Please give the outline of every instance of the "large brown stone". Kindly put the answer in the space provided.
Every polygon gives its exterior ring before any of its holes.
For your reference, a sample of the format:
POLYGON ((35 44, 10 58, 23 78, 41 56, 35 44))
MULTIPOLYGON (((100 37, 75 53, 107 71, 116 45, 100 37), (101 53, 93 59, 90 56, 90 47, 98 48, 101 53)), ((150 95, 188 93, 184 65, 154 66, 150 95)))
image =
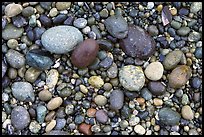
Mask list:
POLYGON ((99 50, 99 46, 95 40, 91 39, 86 39, 86 40, 80 43, 74 50, 71 56, 71 61, 73 64, 75 66, 79 68, 84 68, 90 65, 95 59, 99 50))
POLYGON ((128 36, 120 41, 119 43, 123 51, 128 55, 132 57, 136 57, 141 59, 145 59, 151 56, 155 51, 156 44, 155 42, 149 34, 143 29, 138 26, 130 25, 129 24, 128 32, 128 36))

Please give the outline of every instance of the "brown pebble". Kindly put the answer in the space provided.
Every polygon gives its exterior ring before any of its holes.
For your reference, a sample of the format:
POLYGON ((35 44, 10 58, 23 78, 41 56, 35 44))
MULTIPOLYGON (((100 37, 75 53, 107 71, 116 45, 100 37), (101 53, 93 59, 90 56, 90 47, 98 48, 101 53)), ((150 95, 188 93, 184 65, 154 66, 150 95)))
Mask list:
POLYGON ((45 131, 47 132, 51 131, 55 126, 56 124, 56 120, 53 120, 46 126, 45 131))
POLYGON ((155 106, 161 106, 163 103, 162 99, 156 98, 154 98, 153 101, 155 106))
POLYGON ((87 116, 90 117, 95 117, 96 111, 97 110, 93 108, 89 108, 87 111, 87 116))
POLYGON ((79 125, 79 132, 83 133, 85 135, 92 135, 91 126, 91 125, 84 123, 83 123, 79 125))
POLYGON ((63 101, 61 97, 56 97, 52 99, 48 102, 47 106, 48 110, 53 110, 57 108, 61 105, 63 101))
POLYGON ((55 111, 52 111, 48 113, 45 118, 45 121, 48 122, 55 118, 55 111))
POLYGON ((40 91, 38 95, 40 100, 45 101, 49 101, 52 97, 52 95, 48 90, 44 89, 45 90, 40 91))
POLYGON ((145 103, 145 99, 143 98, 137 98, 137 102, 141 105, 143 105, 145 103))

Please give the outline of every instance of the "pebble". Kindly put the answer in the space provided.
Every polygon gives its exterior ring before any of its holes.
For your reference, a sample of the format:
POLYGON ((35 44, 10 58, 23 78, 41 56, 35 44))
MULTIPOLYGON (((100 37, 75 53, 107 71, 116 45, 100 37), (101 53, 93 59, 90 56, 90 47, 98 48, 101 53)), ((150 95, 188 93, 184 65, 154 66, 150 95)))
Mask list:
POLYGON ((10 3, 12 4, 8 4, 5 8, 5 15, 9 17, 13 17, 21 13, 23 9, 23 8, 20 4, 10 3))
POLYGON ((20 101, 29 102, 34 102, 35 98, 35 97, 32 85, 30 83, 26 82, 14 82, 12 85, 11 90, 12 88, 12 93, 15 98, 20 101))
POLYGON ((7 69, 7 66, 3 60, 2 61, 2 79, 6 73, 7 69))
POLYGON ((190 29, 189 27, 181 27, 181 28, 177 30, 177 34, 181 36, 186 36, 188 33, 189 35, 190 29))
POLYGON ((40 6, 44 9, 49 10, 51 9, 52 2, 40 2, 40 6))
POLYGON ((33 133, 36 134, 40 131, 41 127, 39 123, 36 121, 32 121, 29 126, 29 130, 33 133))
POLYGON ((53 24, 56 25, 60 25, 61 24, 66 20, 67 16, 68 15, 62 14, 60 14, 56 16, 53 20, 53 24))
POLYGON ((163 124, 172 126, 177 125, 178 125, 181 117, 179 113, 175 111, 170 108, 165 107, 165 108, 160 109, 158 114, 159 118, 159 119, 163 124))
POLYGON ((99 13, 100 17, 103 18, 107 18, 109 14, 109 13, 107 9, 102 9, 99 13))
POLYGON ((107 76, 110 78, 116 78, 118 73, 118 69, 117 65, 113 62, 109 69, 107 71, 107 76))
POLYGON ((183 94, 181 101, 181 102, 183 105, 187 105, 189 103, 189 99, 187 94, 183 94))
POLYGON ((25 19, 24 17, 20 16, 16 16, 12 18, 13 24, 15 26, 19 28, 26 26, 28 23, 25 19))
POLYGON ((195 31, 194 31, 190 33, 188 37, 188 41, 193 42, 198 42, 201 38, 201 34, 195 31))
POLYGON ((80 86, 79 84, 80 91, 85 94, 89 93, 88 92, 88 91, 87 87, 81 84, 80 86))
POLYGON ((56 98, 52 98, 48 103, 47 106, 48 110, 53 110, 59 107, 61 106, 59 105, 61 105, 63 101, 61 97, 54 97, 56 98))
POLYGON ((51 69, 47 74, 46 81, 46 86, 47 84, 48 88, 52 89, 50 88, 54 88, 58 81, 59 74, 57 70, 55 69, 51 69))
POLYGON ((166 87, 160 82, 154 82, 152 81, 148 83, 148 88, 151 92, 153 95, 157 95, 158 96, 163 95, 166 91, 166 87))
POLYGON ((44 106, 42 105, 38 105, 40 106, 37 106, 36 110, 37 116, 37 121, 41 124, 44 122, 47 110, 48 109, 44 106))
POLYGON ((181 60, 182 56, 183 56, 183 52, 179 50, 175 50, 170 52, 166 55, 166 56, 163 62, 163 63, 165 70, 170 70, 175 68, 181 60))
POLYGON ((140 118, 135 116, 131 116, 129 119, 129 124, 130 126, 134 126, 138 124, 140 122, 140 118))
POLYGON ((153 101, 154 105, 157 106, 162 106, 163 102, 162 99, 156 98, 154 98, 153 101))
POLYGON ((24 107, 20 106, 16 106, 15 109, 14 107, 11 113, 11 123, 17 130, 21 130, 25 128, 29 125, 30 121, 30 116, 28 112, 24 107))
POLYGON ((84 120, 84 116, 80 115, 76 115, 75 119, 74 120, 75 123, 77 124, 81 124, 84 120))
POLYGON ((83 41, 83 36, 81 32, 76 28, 71 26, 67 26, 59 25, 61 26, 57 26, 50 28, 44 32, 41 38, 42 45, 44 46, 46 50, 50 51, 51 53, 62 54, 66 53, 74 49, 77 44, 83 41))
POLYGON ((95 114, 97 110, 93 108, 89 108, 87 111, 87 116, 90 117, 95 117, 95 114))
POLYGON ((105 96, 101 95, 97 95, 94 99, 94 102, 99 106, 104 106, 107 102, 107 98, 105 96))
POLYGON ((45 131, 46 132, 50 132, 53 128, 54 130, 54 128, 56 125, 56 120, 51 120, 51 122, 46 126, 45 131))
POLYGON ((157 36, 159 33, 159 31, 155 25, 150 25, 147 29, 150 35, 153 36, 157 36))
POLYGON ((48 101, 52 98, 52 94, 47 90, 45 89, 41 91, 38 93, 38 95, 39 99, 43 101, 48 101))
POLYGON ((193 2, 190 7, 190 12, 195 13, 196 13, 201 10, 202 10, 202 2, 193 2))
POLYGON ((162 64, 159 62, 153 62, 149 64, 146 68, 144 72, 147 78, 153 81, 156 81, 162 78, 164 69, 162 64))
POLYGON ((110 95, 109 101, 110 103, 110 108, 114 109, 115 110, 121 109, 123 107, 124 101, 124 95, 123 91, 119 90, 113 90, 110 95))
POLYGON ((25 80, 31 83, 34 83, 37 79, 41 73, 41 71, 32 67, 30 67, 25 73, 25 80))
POLYGON ((144 127, 140 125, 136 125, 134 128, 134 130, 137 134, 142 135, 143 135, 147 132, 146 131, 144 127))
POLYGON ((104 84, 103 78, 102 80, 100 76, 92 76, 88 79, 88 83, 92 86, 98 89, 102 87, 104 84))
POLYGON ((4 40, 15 39, 16 39, 22 36, 23 32, 24 32, 24 28, 18 28, 13 25, 14 24, 9 24, 7 25, 6 25, 5 29, 2 30, 2 37, 4 40))
POLYGON ((80 124, 78 130, 79 128, 79 132, 83 133, 85 135, 92 135, 91 126, 91 125, 85 123, 81 123, 83 124, 80 124))
POLYGON ((172 26, 170 27, 174 27, 172 28, 179 30, 177 29, 181 28, 181 23, 174 20, 173 20, 170 25, 172 26))
POLYGON ((181 112, 182 117, 187 120, 192 120, 194 118, 194 114, 190 106, 186 105, 182 107, 181 112))
POLYGON ((102 49, 108 51, 112 50, 113 48, 113 43, 112 45, 111 41, 103 39, 99 39, 100 40, 97 40, 98 45, 99 44, 100 49, 102 49))
POLYGON ((174 69, 173 70, 170 74, 168 78, 169 84, 170 87, 175 88, 179 88, 185 85, 191 76, 192 71, 190 67, 185 65, 181 65, 179 66, 174 69))
POLYGON ((195 53, 194 53, 196 58, 201 59, 202 59, 202 47, 198 47, 197 49, 196 47, 195 53))
POLYGON ((85 27, 87 24, 87 20, 83 18, 77 18, 73 23, 73 25, 77 28, 81 29, 85 28, 85 27))
POLYGON ((149 88, 143 88, 140 93, 141 94, 141 98, 142 97, 146 100, 151 100, 152 98, 152 93, 147 89, 149 88))
POLYGON ((188 135, 199 135, 199 134, 196 129, 190 129, 188 133, 190 134, 188 135))
POLYGON ((96 113, 96 120, 101 123, 103 123, 103 124, 107 122, 108 118, 107 113, 103 110, 98 110, 96 113))
POLYGON ((30 19, 29 20, 29 26, 31 27, 35 27, 37 22, 37 19, 35 15, 31 15, 30 19))
POLYGON ((29 17, 34 14, 34 8, 30 6, 23 8, 22 13, 23 16, 25 17, 29 17))
POLYGON ((151 9, 154 8, 154 2, 148 2, 147 5, 147 9, 151 9))
POLYGON ((99 63, 99 66, 106 69, 110 68, 111 64, 112 66, 113 60, 113 59, 111 55, 113 54, 108 54, 108 56, 99 63))
POLYGON ((43 25, 46 27, 51 27, 52 25, 52 21, 48 16, 43 14, 44 15, 41 15, 39 19, 40 19, 40 21, 42 24, 43 25))
POLYGON ((68 104, 65 108, 65 113, 68 115, 72 114, 74 111, 74 106, 72 104, 68 104))
POLYGON ((44 134, 42 135, 69 135, 69 133, 64 131, 58 130, 53 130, 44 134))
POLYGON ((70 8, 71 4, 71 2, 57 2, 56 4, 56 8, 61 11, 61 10, 65 10, 70 8))
POLYGON ((140 66, 126 65, 128 66, 124 66, 120 69, 119 74, 119 80, 122 86, 126 89, 130 91, 140 91, 144 85, 145 81, 145 77, 142 69, 140 66))
POLYGON ((65 119, 57 118, 56 120, 56 124, 55 128, 56 130, 60 130, 64 128, 66 124, 66 120, 65 119))
POLYGON ((99 46, 95 40, 91 39, 86 39, 86 40, 82 42, 76 47, 72 53, 71 57, 71 61, 73 65, 79 68, 84 68, 90 65, 92 64, 90 63, 93 63, 96 58, 97 55, 99 50, 99 46))
POLYGON ((202 81, 199 77, 193 77, 191 81, 191 86, 196 89, 199 89, 200 85, 201 87, 202 81))
POLYGON ((155 51, 156 44, 155 42, 149 34, 145 32, 145 30, 138 26, 130 25, 129 24, 128 31, 129 29, 128 34, 126 38, 120 40, 119 44, 122 49, 125 53, 126 54, 132 57, 136 57, 142 59, 146 59, 153 55, 153 54, 155 51))
POLYGON ((50 53, 44 50, 37 49, 33 49, 29 51, 28 51, 26 55, 26 63, 30 66, 40 70, 44 70, 48 69, 54 64, 53 59, 53 58, 50 53))
POLYGON ((106 28, 109 33, 114 37, 119 38, 117 39, 122 39, 126 37, 128 33, 128 25, 126 21, 122 16, 118 15, 117 16, 115 15, 108 17, 104 22, 106 28))

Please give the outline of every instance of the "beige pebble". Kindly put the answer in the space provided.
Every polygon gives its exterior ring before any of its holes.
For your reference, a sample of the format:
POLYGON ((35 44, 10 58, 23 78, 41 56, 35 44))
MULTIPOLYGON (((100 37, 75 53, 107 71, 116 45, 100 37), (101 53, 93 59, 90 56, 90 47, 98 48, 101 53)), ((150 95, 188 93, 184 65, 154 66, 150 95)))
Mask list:
POLYGON ((170 9, 170 11, 173 16, 177 15, 177 9, 174 7, 170 9))
POLYGON ((61 105, 63 101, 61 97, 56 97, 52 99, 48 102, 47 106, 48 110, 53 110, 57 108, 61 105))
POLYGON ((44 89, 45 90, 40 91, 38 95, 40 100, 45 101, 49 101, 52 97, 52 95, 48 90, 44 89))
POLYGON ((7 42, 7 46, 12 49, 16 49, 14 48, 18 47, 18 41, 15 39, 9 39, 7 42))
POLYGON ((25 73, 25 77, 26 81, 33 83, 35 82, 41 73, 41 71, 32 67, 30 67, 25 73))
POLYGON ((51 120, 51 122, 46 126, 45 131, 48 132, 52 130, 55 126, 56 124, 56 120, 51 120))
POLYGON ((144 127, 140 125, 136 125, 134 128, 134 131, 140 135, 144 135, 146 131, 144 127))
POLYGON ((105 84, 104 83, 103 78, 102 80, 100 76, 91 76, 88 81, 90 85, 94 87, 99 89, 101 87, 105 84))
POLYGON ((20 4, 10 3, 12 4, 8 4, 5 8, 5 15, 9 17, 13 17, 21 13, 23 9, 23 8, 20 4))
POLYGON ((57 2, 56 4, 56 8, 59 10, 63 10, 67 9, 71 6, 71 2, 57 2))
POLYGON ((88 89, 85 87, 87 86, 85 86, 81 84, 82 85, 79 85, 80 90, 82 93, 87 94, 88 93, 88 89))
POLYGON ((159 62, 154 62, 150 63, 147 67, 144 72, 147 78, 153 81, 156 81, 162 78, 163 73, 164 69, 162 64, 159 62))
POLYGON ((59 74, 57 70, 56 69, 52 69, 48 72, 46 80, 46 85, 50 88, 54 88, 58 81, 59 74))
POLYGON ((145 99, 143 98, 138 98, 136 99, 139 104, 142 105, 145 103, 145 99))
POLYGON ((52 111, 48 113, 45 118, 45 121, 48 122, 55 118, 55 111, 52 111))
POLYGON ((58 13, 58 12, 57 8, 52 8, 49 13, 50 18, 51 17, 55 17, 58 13))
POLYGON ((181 112, 183 118, 187 120, 192 120, 194 118, 194 114, 190 106, 188 105, 186 105, 182 107, 181 112))
POLYGON ((155 106, 161 106, 163 103, 162 99, 156 98, 154 98, 153 101, 155 106))

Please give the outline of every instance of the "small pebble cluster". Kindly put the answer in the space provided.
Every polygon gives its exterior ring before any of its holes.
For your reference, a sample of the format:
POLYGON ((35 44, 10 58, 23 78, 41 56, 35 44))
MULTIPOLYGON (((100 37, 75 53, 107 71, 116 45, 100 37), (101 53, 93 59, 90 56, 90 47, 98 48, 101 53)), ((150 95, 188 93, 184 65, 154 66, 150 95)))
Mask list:
POLYGON ((202 2, 14 2, 2 2, 2 134, 7 135, 202 135, 202 10, 202 2))

